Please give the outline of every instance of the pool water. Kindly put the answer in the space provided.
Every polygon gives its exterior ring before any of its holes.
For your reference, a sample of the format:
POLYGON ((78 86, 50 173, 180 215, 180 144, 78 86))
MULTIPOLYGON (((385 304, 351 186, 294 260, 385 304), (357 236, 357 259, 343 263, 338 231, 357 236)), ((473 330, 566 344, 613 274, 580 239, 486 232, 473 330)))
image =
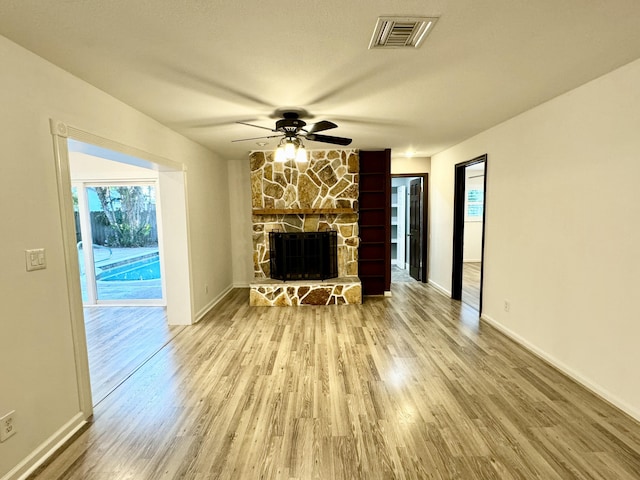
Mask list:
POLYGON ((161 278, 159 257, 154 256, 153 257, 144 259, 109 269, 104 271, 95 277, 101 281, 134 281, 160 279, 161 278))

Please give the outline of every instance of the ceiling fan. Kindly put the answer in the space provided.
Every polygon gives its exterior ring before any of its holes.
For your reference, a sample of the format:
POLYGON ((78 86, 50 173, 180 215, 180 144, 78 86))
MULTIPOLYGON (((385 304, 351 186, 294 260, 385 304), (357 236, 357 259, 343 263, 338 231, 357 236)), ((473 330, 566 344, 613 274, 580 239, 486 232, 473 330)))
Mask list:
POLYGON ((276 110, 276 115, 283 117, 277 121, 274 129, 244 122, 236 122, 236 123, 266 130, 276 133, 276 135, 272 135, 234 140, 231 142, 236 142, 281 137, 285 140, 290 141, 297 141, 303 139, 315 142, 320 142, 345 146, 349 145, 353 140, 349 138, 319 134, 317 133, 338 127, 335 123, 324 120, 320 121, 308 126, 300 117, 309 115, 303 110, 287 109, 285 110, 276 110))

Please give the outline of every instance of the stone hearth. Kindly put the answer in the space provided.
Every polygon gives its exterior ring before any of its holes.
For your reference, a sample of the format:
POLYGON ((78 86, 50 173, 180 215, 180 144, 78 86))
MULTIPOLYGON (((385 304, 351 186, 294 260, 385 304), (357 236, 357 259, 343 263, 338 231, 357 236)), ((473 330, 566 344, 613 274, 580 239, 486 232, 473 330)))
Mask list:
POLYGON ((278 280, 268 279, 261 280, 257 279, 251 284, 250 295, 250 306, 291 306, 362 304, 361 282, 357 277, 347 277, 314 282, 294 281, 282 282, 278 280))

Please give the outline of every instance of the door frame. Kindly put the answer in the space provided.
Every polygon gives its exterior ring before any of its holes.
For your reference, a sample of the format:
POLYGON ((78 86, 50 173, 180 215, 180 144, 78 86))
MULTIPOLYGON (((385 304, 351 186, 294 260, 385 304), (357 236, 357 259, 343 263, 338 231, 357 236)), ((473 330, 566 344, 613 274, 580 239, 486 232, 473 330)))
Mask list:
POLYGON ((421 223, 422 223, 421 234, 422 240, 421 244, 422 250, 422 266, 420 274, 422 283, 428 283, 428 242, 429 244, 428 225, 429 212, 428 193, 429 189, 428 182, 429 173, 407 173, 405 174, 390 174, 391 179, 396 178, 422 178, 422 203, 423 207, 421 223))
POLYGON ((194 324, 192 289, 188 243, 188 222, 186 174, 184 165, 160 156, 104 138, 66 124, 52 117, 49 121, 53 145, 61 230, 64 247, 64 256, 71 330, 72 333, 78 390, 79 416, 85 423, 93 415, 93 407, 83 306, 81 293, 79 264, 76 246, 76 233, 71 184, 68 139, 73 139, 134 157, 139 166, 158 169, 159 175, 158 183, 161 197, 170 198, 172 208, 163 209, 163 215, 169 215, 171 228, 162 224, 162 217, 158 218, 158 230, 162 229, 165 243, 173 242, 173 255, 168 257, 162 276, 167 278, 167 271, 175 277, 174 286, 165 290, 167 305, 167 316, 170 324, 194 324), (172 322, 172 317, 179 321, 172 322))
POLYGON ((479 297, 479 307, 478 311, 479 315, 482 313, 483 299, 483 287, 486 215, 486 195, 488 160, 488 155, 484 154, 469 160, 455 165, 454 188, 453 236, 452 269, 451 298, 455 300, 462 300, 464 238, 464 214, 466 182, 466 167, 483 162, 485 166, 484 184, 483 213, 483 218, 481 248, 481 263, 479 297))

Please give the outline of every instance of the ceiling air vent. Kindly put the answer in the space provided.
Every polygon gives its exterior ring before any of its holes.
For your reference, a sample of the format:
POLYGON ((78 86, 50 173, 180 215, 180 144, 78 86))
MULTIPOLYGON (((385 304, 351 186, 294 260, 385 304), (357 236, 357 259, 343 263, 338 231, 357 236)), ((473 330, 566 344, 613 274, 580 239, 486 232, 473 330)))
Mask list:
POLYGON ((379 17, 372 37, 369 45, 369 49, 380 48, 418 48, 427 35, 432 29, 439 17, 379 17))

